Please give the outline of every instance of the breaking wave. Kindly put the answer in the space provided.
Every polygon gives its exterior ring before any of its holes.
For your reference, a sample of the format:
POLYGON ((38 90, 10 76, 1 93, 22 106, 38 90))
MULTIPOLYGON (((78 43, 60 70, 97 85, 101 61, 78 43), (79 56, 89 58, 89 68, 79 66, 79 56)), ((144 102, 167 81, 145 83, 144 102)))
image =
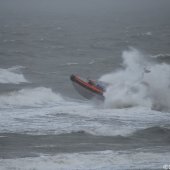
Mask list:
POLYGON ((102 76, 100 79, 101 80, 109 83, 109 86, 104 94, 106 99, 105 104, 106 107, 121 108, 137 106, 142 106, 147 107, 158 110, 170 110, 170 65, 163 63, 157 64, 159 63, 153 63, 147 59, 147 57, 134 48, 130 48, 128 51, 124 51, 122 56, 123 60, 123 69, 102 76))
POLYGON ((150 57, 155 58, 170 58, 170 54, 166 53, 167 54, 161 54, 161 53, 150 57))
POLYGON ((15 66, 17 67, 7 68, 9 69, 4 69, 0 68, 0 83, 3 84, 15 84, 26 83, 28 82, 25 78, 21 73, 18 73, 22 67, 20 66, 15 66))
POLYGON ((3 107, 37 107, 41 106, 45 104, 49 104, 53 103, 53 104, 63 100, 61 96, 59 94, 55 94, 51 89, 43 87, 36 87, 38 88, 28 89, 24 89, 17 91, 7 93, 3 95, 0 95, 0 106, 3 107))

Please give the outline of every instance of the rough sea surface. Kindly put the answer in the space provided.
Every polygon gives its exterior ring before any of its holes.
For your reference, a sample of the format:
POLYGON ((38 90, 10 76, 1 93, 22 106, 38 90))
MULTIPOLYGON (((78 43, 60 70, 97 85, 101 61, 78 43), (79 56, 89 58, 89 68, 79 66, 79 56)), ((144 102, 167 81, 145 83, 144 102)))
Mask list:
POLYGON ((0 170, 130 170, 156 170, 167 169, 170 164, 170 37, 170 0, 88 0, 84 1, 78 0, 0 0, 0 170), (73 87, 69 78, 71 74, 77 74, 85 78, 89 78, 107 82, 109 85, 104 94, 105 98, 104 102, 94 100, 89 101, 80 96, 73 87))

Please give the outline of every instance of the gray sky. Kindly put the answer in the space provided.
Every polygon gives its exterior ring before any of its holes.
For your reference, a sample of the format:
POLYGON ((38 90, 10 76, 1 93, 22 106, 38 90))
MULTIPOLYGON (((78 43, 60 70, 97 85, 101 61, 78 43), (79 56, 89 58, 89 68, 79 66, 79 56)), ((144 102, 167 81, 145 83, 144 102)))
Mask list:
POLYGON ((45 11, 52 12, 59 11, 68 13, 71 12, 78 12, 87 13, 107 11, 107 10, 118 11, 122 12, 125 11, 129 12, 130 11, 136 11, 146 12, 144 11, 156 12, 161 13, 169 10, 170 6, 170 0, 0 0, 0 8, 1 10, 12 11, 38 11, 36 12, 42 11, 47 12, 45 11))

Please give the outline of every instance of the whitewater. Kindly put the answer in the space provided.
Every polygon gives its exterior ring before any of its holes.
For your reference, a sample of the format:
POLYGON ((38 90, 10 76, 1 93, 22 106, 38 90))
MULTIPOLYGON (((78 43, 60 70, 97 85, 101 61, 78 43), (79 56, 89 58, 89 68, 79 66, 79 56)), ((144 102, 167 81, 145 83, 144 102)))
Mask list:
POLYGON ((110 85, 105 94, 106 100, 106 105, 114 107, 125 107, 140 106, 144 106, 158 110, 169 110, 170 108, 170 95, 169 97, 170 91, 170 66, 165 63, 154 63, 154 61, 148 61, 148 57, 144 55, 132 47, 129 51, 125 51, 122 56, 123 60, 122 67, 124 68, 115 72, 117 73, 112 73, 102 76, 100 80, 109 83, 110 85))

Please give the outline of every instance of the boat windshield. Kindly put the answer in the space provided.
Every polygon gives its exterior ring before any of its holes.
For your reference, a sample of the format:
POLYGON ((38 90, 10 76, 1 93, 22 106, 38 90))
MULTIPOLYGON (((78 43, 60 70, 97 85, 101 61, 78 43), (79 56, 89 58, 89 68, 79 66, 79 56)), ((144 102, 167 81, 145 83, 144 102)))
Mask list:
POLYGON ((96 83, 96 87, 97 87, 105 91, 107 86, 108 86, 108 84, 104 82, 100 81, 97 81, 96 83))

